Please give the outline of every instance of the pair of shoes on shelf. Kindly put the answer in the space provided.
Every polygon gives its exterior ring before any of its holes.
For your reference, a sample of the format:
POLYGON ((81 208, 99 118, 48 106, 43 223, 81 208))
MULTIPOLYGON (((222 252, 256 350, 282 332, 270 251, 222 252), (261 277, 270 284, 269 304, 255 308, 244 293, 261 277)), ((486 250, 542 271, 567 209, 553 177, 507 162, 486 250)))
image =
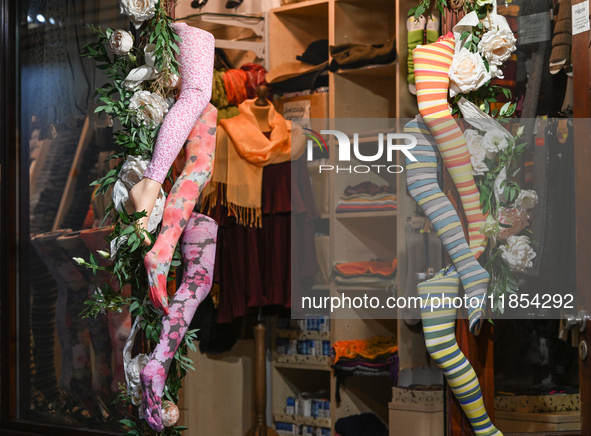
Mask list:
MULTIPOLYGON (((244 0, 228 0, 226 4, 226 8, 229 9, 233 9, 237 8, 242 4, 244 0)), ((191 3, 191 7, 195 9, 200 9, 206 5, 208 1, 209 0, 193 0, 191 3)))

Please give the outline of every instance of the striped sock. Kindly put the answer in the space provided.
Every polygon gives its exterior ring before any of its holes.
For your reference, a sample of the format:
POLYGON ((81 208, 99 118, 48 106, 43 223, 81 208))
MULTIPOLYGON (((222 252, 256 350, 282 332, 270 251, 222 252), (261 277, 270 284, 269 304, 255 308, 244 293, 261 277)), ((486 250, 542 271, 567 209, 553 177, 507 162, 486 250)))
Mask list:
POLYGON ((453 298, 458 297, 459 284, 460 280, 456 271, 448 271, 442 270, 432 279, 418 284, 418 294, 422 301, 421 316, 427 349, 432 358, 442 370, 444 375, 472 426, 476 436, 502 436, 501 432, 493 425, 486 411, 478 379, 470 363, 459 348, 455 336, 456 309, 452 305, 453 298))
POLYGON ((441 190, 437 181, 437 152, 433 144, 435 142, 422 118, 419 116, 406 125, 404 131, 413 134, 417 140, 417 144, 413 149, 413 155, 418 162, 406 161, 407 186, 411 196, 420 206, 437 232, 459 273, 466 294, 469 298, 470 302, 468 310, 470 322, 470 331, 475 334, 479 333, 486 306, 486 296, 490 277, 488 273, 479 263, 467 244, 458 214, 449 200, 441 190))
POLYGON ((484 224, 485 220, 480 207, 479 192, 475 184, 472 172, 472 168, 468 146, 461 130, 452 116, 447 99, 449 84, 448 72, 451 66, 455 45, 455 41, 451 33, 434 43, 416 48, 413 52, 416 85, 419 110, 434 137, 445 164, 458 190, 463 208, 468 222, 469 240, 470 247, 477 257, 483 252, 486 246, 487 239, 479 230, 484 224))

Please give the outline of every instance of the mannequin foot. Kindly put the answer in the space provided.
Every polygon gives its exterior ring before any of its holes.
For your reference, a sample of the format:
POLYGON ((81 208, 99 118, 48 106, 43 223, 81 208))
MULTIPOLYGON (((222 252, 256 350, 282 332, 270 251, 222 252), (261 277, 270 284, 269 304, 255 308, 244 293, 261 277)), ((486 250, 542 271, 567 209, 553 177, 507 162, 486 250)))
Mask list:
POLYGON ((144 418, 151 428, 158 432, 162 431, 164 428, 162 421, 161 400, 161 396, 163 392, 166 376, 164 368, 161 363, 155 360, 151 360, 144 368, 141 372, 140 377, 142 385, 142 402, 144 418))
POLYGON ((147 216, 139 219, 136 223, 144 238, 145 245, 149 245, 152 243, 149 237, 143 232, 148 230, 148 221, 161 188, 161 184, 149 178, 144 178, 139 182, 133 186, 129 192, 129 196, 134 206, 136 212, 147 211, 147 216))

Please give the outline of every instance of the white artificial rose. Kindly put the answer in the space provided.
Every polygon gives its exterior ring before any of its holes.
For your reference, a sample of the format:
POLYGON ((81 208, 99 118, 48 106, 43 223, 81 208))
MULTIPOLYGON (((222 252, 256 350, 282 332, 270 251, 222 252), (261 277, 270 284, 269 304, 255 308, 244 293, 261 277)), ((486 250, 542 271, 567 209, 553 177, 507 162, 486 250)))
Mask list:
POLYGON ((471 129, 467 129, 464 133, 468 146, 471 158, 472 167, 473 175, 482 175, 489 170, 487 166, 484 161, 487 156, 485 150, 482 146, 483 138, 476 130, 471 129))
POLYGON ((476 0, 476 5, 477 7, 481 7, 486 5, 493 4, 493 0, 476 0))
POLYGON ((150 163, 151 162, 138 156, 133 156, 129 155, 123 164, 119 173, 118 177, 123 183, 127 189, 130 189, 142 179, 145 171, 150 163))
POLYGON ((536 254, 529 244, 529 238, 526 236, 512 236, 509 237, 506 245, 500 246, 501 256, 513 272, 524 272, 533 265, 532 261, 536 256, 536 254))
POLYGON ((177 406, 173 402, 169 401, 163 401, 161 410, 162 412, 162 423, 164 427, 170 427, 176 424, 180 416, 180 412, 177 406))
MULTIPOLYGON (((129 197, 129 190, 143 178, 143 174, 151 162, 138 156, 128 156, 121 168, 117 180, 114 185, 112 198, 116 209, 121 210, 125 209, 129 213, 135 212, 134 207, 129 197)), ((154 207, 148 221, 148 231, 151 232, 155 231, 158 225, 162 220, 166 198, 163 189, 161 189, 156 200, 154 207)), ((120 241, 118 247, 111 246, 111 256, 113 256, 123 241, 120 241)))
POLYGON ((170 73, 165 82, 164 85, 166 88, 173 89, 178 88, 180 84, 180 78, 177 74, 171 73, 170 73))
POLYGON ((155 7, 158 0, 120 0, 120 12, 128 16, 133 23, 136 29, 139 29, 145 20, 152 18, 155 14, 155 7))
POLYGON ((450 96, 453 97, 461 92, 465 94, 478 89, 491 79, 491 75, 486 69, 483 59, 476 53, 471 53, 467 48, 462 48, 459 52, 454 55, 451 67, 449 71, 450 85, 450 96))
POLYGON ((142 389, 141 384, 137 386, 132 390, 128 392, 130 392, 131 400, 132 404, 136 406, 141 406, 142 404, 142 399, 143 393, 142 389))
POLYGON ((154 80, 157 76, 157 71, 155 68, 145 65, 133 69, 130 71, 124 80, 123 84, 127 90, 131 91, 135 91, 139 90, 142 83, 147 80, 154 80))
POLYGON ((512 53, 516 50, 516 40, 512 31, 505 29, 492 29, 483 35, 478 45, 478 51, 482 57, 486 59, 491 67, 493 66, 498 67, 510 58, 512 53))
POLYGON ((127 375, 130 383, 134 386, 140 384, 140 376, 141 372, 146 365, 149 361, 149 356, 145 354, 138 354, 136 357, 132 358, 126 368, 127 375))
POLYGON ((113 31, 109 39, 109 45, 112 52, 116 55, 127 55, 130 51, 133 46, 133 38, 132 34, 122 29, 118 29, 113 31))
POLYGON ((497 204, 506 202, 506 199, 504 195, 504 187, 503 182, 507 180, 507 172, 506 167, 503 167, 497 176, 494 183, 494 193, 497 204))
POLYGON ((492 78, 503 79, 504 79, 504 75, 502 71, 498 66, 494 65, 489 65, 489 71, 492 78))
POLYGON ((155 128, 162 123, 164 116, 168 111, 168 105, 159 95, 148 91, 136 91, 130 100, 129 109, 136 112, 136 122, 139 124, 143 124, 147 127, 155 128))
POLYGON ((480 233, 488 237, 496 237, 497 233, 499 232, 500 228, 497 221, 496 220, 492 215, 493 214, 489 214, 486 219, 484 224, 479 230, 480 233))
POLYGON ((515 201, 515 206, 520 207, 527 210, 533 208, 538 202, 538 196, 535 190, 522 190, 515 201))
POLYGON ((507 138, 505 133, 499 130, 493 130, 487 132, 484 137, 482 145, 487 153, 497 153, 503 150, 508 147, 508 143, 507 138))

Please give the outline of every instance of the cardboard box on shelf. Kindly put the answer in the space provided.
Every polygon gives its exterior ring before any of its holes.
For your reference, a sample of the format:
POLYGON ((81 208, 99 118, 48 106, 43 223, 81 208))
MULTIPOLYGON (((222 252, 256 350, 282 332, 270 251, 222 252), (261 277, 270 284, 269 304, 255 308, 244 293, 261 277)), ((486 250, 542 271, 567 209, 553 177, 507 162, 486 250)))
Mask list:
MULTIPOLYGON (((316 93, 314 94, 285 98, 281 97, 275 100, 276 110, 280 113, 287 119, 301 118, 322 119, 328 118, 328 93, 316 93)), ((311 129, 317 130, 314 125, 311 129)))

